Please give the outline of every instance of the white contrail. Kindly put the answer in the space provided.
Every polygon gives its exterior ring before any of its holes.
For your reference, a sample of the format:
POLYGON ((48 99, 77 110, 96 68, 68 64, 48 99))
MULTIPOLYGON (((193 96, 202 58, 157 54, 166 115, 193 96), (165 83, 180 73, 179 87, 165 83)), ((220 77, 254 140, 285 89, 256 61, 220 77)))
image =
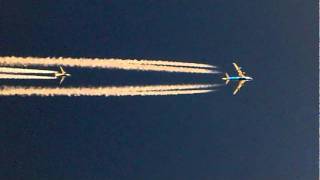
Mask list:
MULTIPOLYGON (((122 60, 120 61, 125 61, 129 63, 140 64, 154 65, 165 66, 175 66, 188 67, 205 68, 216 68, 216 66, 208 65, 209 64, 193 63, 183 62, 173 61, 157 60, 158 61, 152 60, 122 60)), ((119 58, 118 60, 120 60, 119 58)))
POLYGON ((113 89, 119 91, 123 90, 128 91, 165 91, 178 90, 182 90, 201 89, 205 89, 212 88, 217 86, 219 85, 213 84, 181 84, 179 85, 154 85, 136 86, 118 86, 108 87, 109 89, 113 89))
POLYGON ((98 59, 78 58, 80 59, 72 58, 49 58, 27 57, 0 57, 0 65, 15 66, 13 65, 26 66, 36 65, 43 66, 60 66, 58 65, 65 66, 73 67, 94 68, 98 68, 119 69, 130 70, 153 71, 173 72, 196 73, 207 73, 211 74, 215 73, 219 73, 218 71, 204 68, 179 67, 171 66, 163 66, 151 64, 140 64, 135 60, 130 60, 108 59, 98 59))
POLYGON ((4 86, 0 88, 0 96, 147 96, 170 95, 189 94, 208 93, 214 90, 206 89, 214 85, 209 85, 195 84, 193 85, 167 85, 145 86, 137 86, 103 87, 71 87, 59 88, 53 87, 55 88, 49 87, 32 87, 10 86, 4 86))
POLYGON ((0 72, 0 79, 56 79, 56 77, 50 76, 42 76, 32 75, 28 75, 12 74, 1 74, 0 72))
POLYGON ((57 73, 57 71, 49 70, 32 69, 18 68, 2 67, 0 67, 0 73, 5 73, 22 74, 52 74, 57 73))

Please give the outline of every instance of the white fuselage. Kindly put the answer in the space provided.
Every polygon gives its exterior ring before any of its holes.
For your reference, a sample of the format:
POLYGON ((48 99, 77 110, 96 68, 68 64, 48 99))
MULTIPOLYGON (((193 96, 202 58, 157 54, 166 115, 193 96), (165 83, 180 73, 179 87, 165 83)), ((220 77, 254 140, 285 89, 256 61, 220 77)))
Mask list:
POLYGON ((59 77, 68 76, 72 76, 70 74, 66 73, 55 73, 55 77, 59 77))
POLYGON ((241 77, 239 76, 232 76, 228 77, 227 78, 225 77, 222 79, 226 80, 232 80, 230 81, 235 80, 242 80, 249 81, 253 80, 253 78, 248 76, 241 77))

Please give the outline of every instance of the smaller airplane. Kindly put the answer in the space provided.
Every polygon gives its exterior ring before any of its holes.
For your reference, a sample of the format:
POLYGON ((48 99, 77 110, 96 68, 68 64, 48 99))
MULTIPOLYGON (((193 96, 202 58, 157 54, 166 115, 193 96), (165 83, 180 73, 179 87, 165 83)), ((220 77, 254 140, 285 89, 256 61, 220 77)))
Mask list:
POLYGON ((233 63, 233 65, 235 68, 238 74, 238 76, 229 76, 228 73, 225 73, 225 77, 221 78, 226 81, 226 84, 228 84, 230 80, 232 80, 239 81, 238 85, 235 90, 234 89, 233 95, 235 95, 245 83, 245 82, 253 80, 253 78, 249 76, 247 76, 245 72, 240 69, 243 69, 236 64, 237 63, 233 63))
POLYGON ((59 67, 61 72, 58 72, 53 75, 57 78, 61 78, 60 81, 59 85, 60 84, 61 85, 65 78, 68 76, 68 77, 72 75, 67 73, 66 73, 62 67, 60 65, 59 67))

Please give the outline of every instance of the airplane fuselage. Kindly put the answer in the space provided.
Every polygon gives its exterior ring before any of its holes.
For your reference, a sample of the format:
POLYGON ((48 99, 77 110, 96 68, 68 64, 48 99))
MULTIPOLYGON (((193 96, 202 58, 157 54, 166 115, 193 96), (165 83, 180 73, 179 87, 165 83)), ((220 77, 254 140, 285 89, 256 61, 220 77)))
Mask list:
POLYGON ((233 93, 233 95, 235 95, 245 83, 245 82, 250 81, 254 80, 253 79, 252 77, 246 76, 246 74, 243 70, 242 72, 242 68, 240 67, 235 63, 233 63, 233 65, 235 68, 238 74, 238 76, 229 76, 228 73, 225 73, 225 77, 222 77, 223 81, 224 79, 225 81, 226 86, 230 81, 238 81, 238 84, 236 88, 233 93))
POLYGON ((227 78, 224 79, 227 80, 239 80, 237 81, 241 80, 250 81, 254 79, 252 77, 244 76, 246 77, 235 76, 231 76, 227 78))
POLYGON ((65 78, 71 76, 71 74, 66 73, 60 65, 60 71, 62 72, 57 72, 53 75, 57 78, 61 78, 60 81, 60 85, 64 80, 65 78))
POLYGON ((55 77, 57 77, 70 76, 72 75, 65 73, 57 73, 56 72, 55 77))

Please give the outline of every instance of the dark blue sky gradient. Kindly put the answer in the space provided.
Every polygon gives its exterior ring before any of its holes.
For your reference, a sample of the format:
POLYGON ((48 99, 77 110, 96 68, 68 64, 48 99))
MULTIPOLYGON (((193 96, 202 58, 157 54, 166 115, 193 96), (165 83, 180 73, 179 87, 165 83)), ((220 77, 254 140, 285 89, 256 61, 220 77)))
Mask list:
MULTIPOLYGON (((220 87, 218 92, 207 94, 158 97, 52 97, 48 98, 34 97, 0 97, 0 165, 0 179, 129 179, 193 179, 261 179, 289 179, 315 179, 317 174, 318 84, 318 49, 317 2, 299 0, 239 1, 225 1, 221 0, 177 3, 179 1, 137 1, 133 2, 119 1, 76 0, 62 1, 0 1, 0 56, 85 57, 144 59, 169 59, 212 64, 219 66, 221 70, 234 74, 231 63, 236 60, 256 81, 247 83, 237 96, 232 96, 233 86, 220 87)), ((105 70, 66 68, 73 76, 65 81, 64 86, 125 85, 195 83, 221 83, 219 75, 199 75, 191 74, 105 70)), ((2 81, 0 84, 58 86, 56 81, 2 81)))

